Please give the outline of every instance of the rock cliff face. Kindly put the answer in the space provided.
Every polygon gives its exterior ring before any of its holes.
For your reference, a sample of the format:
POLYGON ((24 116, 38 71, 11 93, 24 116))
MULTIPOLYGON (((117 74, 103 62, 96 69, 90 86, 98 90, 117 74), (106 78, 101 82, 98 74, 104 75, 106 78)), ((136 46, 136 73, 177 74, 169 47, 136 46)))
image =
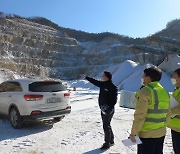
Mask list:
MULTIPOLYGON (((19 73, 30 74, 34 74, 43 77, 54 77, 64 79, 75 79, 79 78, 79 73, 86 73, 91 75, 95 75, 99 72, 111 65, 120 63, 128 59, 132 60, 137 61, 137 57, 142 58, 142 53, 144 52, 139 51, 137 52, 130 48, 130 44, 137 44, 142 45, 148 42, 146 39, 134 39, 111 34, 104 35, 100 34, 91 34, 77 31, 65 29, 61 27, 53 26, 53 22, 49 25, 40 21, 25 18, 17 17, 6 17, 1 14, 0 19, 0 67, 2 68, 11 70, 19 73)), ((162 57, 158 57, 157 62, 162 59, 162 57)), ((146 52, 146 56, 150 55, 150 52, 146 52)), ((151 62, 151 59, 146 59, 147 62, 151 62)))
POLYGON ((50 27, 31 22, 25 19, 15 19, 17 18, 7 19, 0 19, 0 55, 1 53, 0 63, 2 68, 5 68, 19 72, 22 72, 30 74, 35 74, 43 76, 52 76, 60 73, 55 73, 56 68, 60 66, 67 66, 71 63, 66 64, 68 60, 72 57, 70 53, 74 54, 74 58, 78 58, 78 54, 82 53, 82 47, 80 47, 75 39, 64 36, 63 32, 55 30, 55 29, 50 27))
POLYGON ((156 34, 157 35, 163 36, 166 37, 175 39, 180 40, 180 20, 176 19, 177 20, 174 20, 168 23, 167 24, 166 28, 156 34))

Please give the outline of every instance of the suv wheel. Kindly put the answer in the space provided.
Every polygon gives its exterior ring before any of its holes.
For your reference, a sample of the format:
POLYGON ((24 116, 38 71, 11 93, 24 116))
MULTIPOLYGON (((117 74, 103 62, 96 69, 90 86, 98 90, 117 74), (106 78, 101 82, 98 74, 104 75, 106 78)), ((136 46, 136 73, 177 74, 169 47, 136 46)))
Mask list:
POLYGON ((22 119, 20 115, 18 110, 15 108, 11 108, 11 109, 9 114, 10 120, 12 127, 18 129, 16 128, 21 128, 22 126, 22 119))

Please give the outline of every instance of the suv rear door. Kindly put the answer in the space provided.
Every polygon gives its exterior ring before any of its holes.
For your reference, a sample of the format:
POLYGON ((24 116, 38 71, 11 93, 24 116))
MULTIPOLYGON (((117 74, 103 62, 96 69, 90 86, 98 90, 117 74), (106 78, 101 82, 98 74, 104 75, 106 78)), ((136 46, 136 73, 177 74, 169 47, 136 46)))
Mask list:
POLYGON ((52 111, 56 110, 65 109, 69 104, 69 98, 68 91, 67 91, 65 86, 60 82, 54 81, 37 81, 39 82, 34 82, 30 84, 29 85, 29 91, 35 94, 38 94, 43 96, 43 98, 37 101, 36 102, 38 109, 44 112, 48 111, 52 111), (65 96, 67 96, 68 94, 68 97, 65 96))

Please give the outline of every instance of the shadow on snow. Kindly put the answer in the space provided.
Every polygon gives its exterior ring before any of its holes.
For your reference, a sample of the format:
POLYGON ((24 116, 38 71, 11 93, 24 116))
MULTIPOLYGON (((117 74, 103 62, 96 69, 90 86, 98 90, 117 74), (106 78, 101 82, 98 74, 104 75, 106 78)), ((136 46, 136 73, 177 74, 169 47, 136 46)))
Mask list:
POLYGON ((28 136, 28 135, 40 133, 51 129, 52 128, 54 123, 56 123, 56 121, 52 120, 38 121, 30 123, 25 123, 23 127, 24 128, 18 129, 14 129, 11 125, 9 120, 1 117, 3 119, 0 119, 0 141, 1 141, 9 139, 14 139, 19 138, 24 136, 28 136))

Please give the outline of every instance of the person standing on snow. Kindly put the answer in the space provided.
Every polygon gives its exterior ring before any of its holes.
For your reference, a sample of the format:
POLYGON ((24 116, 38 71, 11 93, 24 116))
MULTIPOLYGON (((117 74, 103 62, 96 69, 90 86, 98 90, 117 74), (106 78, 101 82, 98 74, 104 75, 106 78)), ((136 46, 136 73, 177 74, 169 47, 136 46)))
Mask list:
POLYGON ((112 82, 112 75, 110 72, 104 71, 104 73, 102 77, 102 81, 99 81, 85 75, 86 74, 82 74, 79 76, 83 77, 96 86, 100 88, 99 99, 98 99, 100 110, 101 108, 101 116, 103 124, 104 136, 105 134, 104 138, 105 142, 100 149, 103 150, 109 149, 110 147, 114 145, 114 135, 110 124, 111 122, 111 120, 114 114, 114 107, 117 101, 117 96, 118 92, 117 88, 112 82))
POLYGON ((175 107, 171 109, 171 116, 172 116, 168 125, 169 128, 171 128, 171 132, 173 147, 175 154, 180 154, 180 72, 180 68, 175 70, 173 76, 171 80, 172 80, 172 84, 173 84, 177 87, 174 89, 173 96, 175 99, 179 104, 175 107))
POLYGON ((170 98, 168 93, 162 86, 159 82, 161 78, 162 74, 162 71, 158 68, 152 67, 144 70, 143 81, 144 87, 139 90, 136 94, 136 104, 133 123, 131 131, 130 138, 132 142, 136 142, 135 137, 136 135, 140 137, 142 144, 139 144, 137 148, 137 154, 163 154, 163 146, 164 140, 166 133, 166 128, 169 117, 170 105, 170 98))

